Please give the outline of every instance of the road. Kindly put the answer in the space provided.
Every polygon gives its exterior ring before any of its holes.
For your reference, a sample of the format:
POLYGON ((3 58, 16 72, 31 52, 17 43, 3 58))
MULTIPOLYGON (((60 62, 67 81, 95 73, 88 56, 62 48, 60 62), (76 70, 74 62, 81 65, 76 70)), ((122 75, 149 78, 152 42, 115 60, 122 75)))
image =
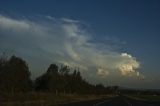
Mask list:
POLYGON ((122 96, 119 96, 109 99, 93 100, 91 101, 78 102, 65 104, 57 105, 60 106, 160 106, 160 103, 155 103, 147 102, 139 101, 132 99, 122 96))

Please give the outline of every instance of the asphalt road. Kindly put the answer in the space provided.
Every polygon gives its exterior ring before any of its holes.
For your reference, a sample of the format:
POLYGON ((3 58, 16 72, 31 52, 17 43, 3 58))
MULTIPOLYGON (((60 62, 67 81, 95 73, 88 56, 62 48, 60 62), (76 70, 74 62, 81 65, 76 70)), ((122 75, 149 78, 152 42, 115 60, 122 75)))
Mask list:
POLYGON ((119 96, 109 99, 93 100, 91 101, 78 102, 65 104, 57 105, 60 106, 160 106, 160 103, 156 103, 150 102, 139 101, 132 99, 122 96, 119 96))

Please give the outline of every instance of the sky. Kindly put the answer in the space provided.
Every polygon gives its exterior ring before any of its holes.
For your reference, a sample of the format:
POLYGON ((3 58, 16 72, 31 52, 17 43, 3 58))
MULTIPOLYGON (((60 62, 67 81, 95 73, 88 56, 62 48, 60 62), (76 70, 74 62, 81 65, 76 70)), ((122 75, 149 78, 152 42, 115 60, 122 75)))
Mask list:
POLYGON ((100 0, 102 1, 94 0, 76 0, 28 0, 24 1, 20 0, 0 0, 0 53, 5 52, 10 55, 14 54, 25 59, 29 66, 33 79, 46 72, 48 66, 52 63, 69 65, 74 68, 79 68, 82 74, 83 78, 93 84, 101 83, 106 86, 113 85, 118 85, 122 87, 152 89, 160 89, 160 77, 159 79, 160 71, 160 49, 159 45, 160 39, 160 0, 100 0))

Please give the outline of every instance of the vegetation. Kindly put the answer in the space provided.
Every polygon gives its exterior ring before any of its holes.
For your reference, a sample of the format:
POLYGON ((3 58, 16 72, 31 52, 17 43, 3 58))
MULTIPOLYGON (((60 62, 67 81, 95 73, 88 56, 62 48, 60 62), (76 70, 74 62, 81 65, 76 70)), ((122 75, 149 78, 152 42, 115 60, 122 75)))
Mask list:
POLYGON ((160 90, 150 90, 152 89, 144 90, 146 89, 142 90, 141 88, 141 90, 131 89, 123 89, 118 91, 122 93, 121 94, 125 95, 125 96, 135 100, 147 102, 160 102, 160 90))
POLYGON ((0 59, 0 91, 3 92, 13 93, 18 92, 26 92, 30 90, 31 90, 32 86, 32 82, 31 82, 29 69, 25 61, 20 58, 16 57, 17 56, 13 56, 8 60, 7 60, 3 58, 0 59))
POLYGON ((4 56, 1 56, 0 59, 0 102, 6 103, 15 102, 10 104, 18 103, 17 102, 18 100, 21 104, 27 101, 37 101, 41 102, 44 101, 49 103, 49 101, 55 102, 60 101, 62 102, 67 101, 82 100, 82 98, 86 100, 89 99, 93 98, 102 97, 103 95, 107 94, 111 93, 114 89, 104 87, 102 84, 94 85, 93 85, 89 83, 83 79, 79 70, 75 69, 73 70, 68 66, 63 65, 59 66, 55 64, 50 64, 46 72, 32 81, 30 77, 31 73, 30 74, 29 68, 27 64, 22 58, 14 56, 11 56, 9 59, 4 56), (98 95, 102 95, 102 96, 96 96, 98 95), (87 96, 90 95, 90 97, 87 96))
POLYGON ((83 79, 79 70, 80 69, 76 69, 72 70, 71 67, 64 65, 59 66, 55 64, 50 64, 48 68, 45 73, 35 79, 34 81, 30 79, 31 74, 29 70, 29 68, 27 64, 22 58, 14 56, 9 57, 11 58, 6 58, 5 56, 1 56, 0 59, 0 105, 3 106, 18 106, 29 105, 38 106, 44 104, 54 104, 67 102, 83 100, 88 100, 101 98, 107 95, 108 98, 108 96, 112 96, 116 94, 137 95, 135 96, 131 96, 138 98, 142 96, 141 98, 154 98, 150 96, 143 96, 144 95, 153 95, 155 99, 159 99, 160 92, 153 92, 145 91, 133 90, 121 89, 117 86, 112 86, 106 87, 101 84, 93 85, 89 83, 85 80, 83 79))

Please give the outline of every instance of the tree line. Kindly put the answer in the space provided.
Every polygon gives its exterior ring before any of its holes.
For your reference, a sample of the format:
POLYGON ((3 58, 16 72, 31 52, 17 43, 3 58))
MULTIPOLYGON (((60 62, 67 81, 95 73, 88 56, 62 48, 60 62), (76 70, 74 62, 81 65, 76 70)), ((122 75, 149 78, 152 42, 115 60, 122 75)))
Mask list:
POLYGON ((115 92, 118 88, 117 86, 111 87, 105 87, 101 84, 94 85, 89 83, 85 80, 83 79, 79 70, 77 69, 71 69, 71 67, 64 65, 59 66, 55 64, 50 64, 48 68, 45 73, 38 77, 34 80, 31 80, 31 73, 27 64, 26 61, 19 57, 13 55, 8 59, 3 56, 0 57, 0 92, 14 93, 23 92, 29 92, 33 91, 38 92, 51 92, 57 94, 63 94, 61 93, 68 94, 102 94, 111 93, 115 92))

